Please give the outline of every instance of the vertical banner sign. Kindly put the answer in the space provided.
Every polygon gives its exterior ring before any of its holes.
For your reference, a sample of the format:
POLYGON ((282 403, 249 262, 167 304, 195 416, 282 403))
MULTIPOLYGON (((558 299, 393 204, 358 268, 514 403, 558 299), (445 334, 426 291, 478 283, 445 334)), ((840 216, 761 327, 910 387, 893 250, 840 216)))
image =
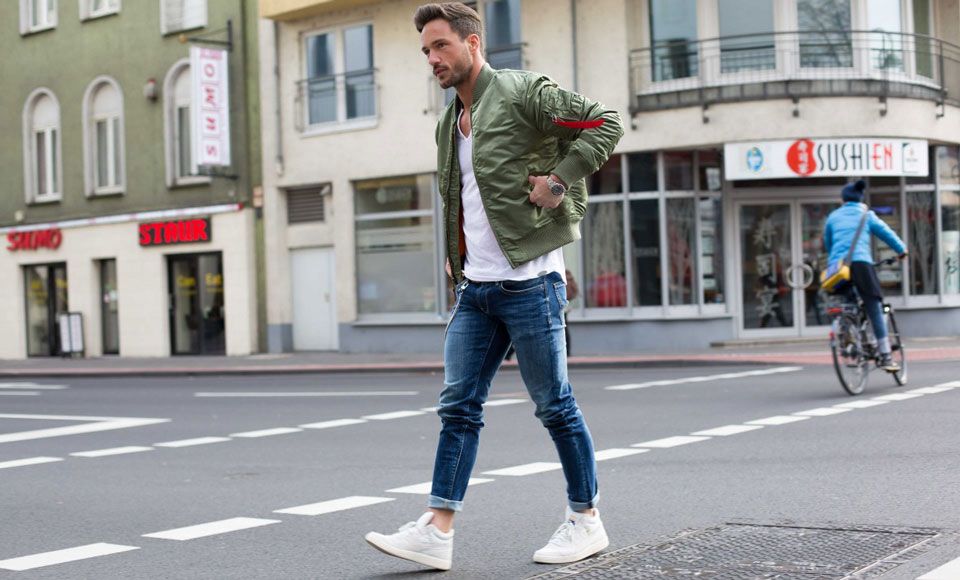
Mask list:
POLYGON ((194 132, 194 161, 197 165, 220 166, 231 166, 228 67, 228 54, 226 50, 197 47, 191 47, 190 52, 192 79, 192 117, 194 132))

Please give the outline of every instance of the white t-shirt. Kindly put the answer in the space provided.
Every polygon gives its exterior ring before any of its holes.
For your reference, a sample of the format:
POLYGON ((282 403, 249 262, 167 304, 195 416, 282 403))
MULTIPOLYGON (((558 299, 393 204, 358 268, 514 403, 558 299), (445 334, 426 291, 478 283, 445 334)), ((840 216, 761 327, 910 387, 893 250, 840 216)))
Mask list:
POLYGON ((464 215, 464 231, 467 253, 464 269, 464 274, 468 279, 479 282, 491 282, 507 280, 526 280, 538 277, 551 272, 557 272, 563 277, 565 273, 564 259, 561 247, 516 268, 512 268, 503 253, 492 230, 484 209, 479 188, 474 174, 472 162, 472 130, 470 136, 466 136, 461 132, 459 118, 457 125, 458 145, 458 155, 461 173, 461 199, 464 215))

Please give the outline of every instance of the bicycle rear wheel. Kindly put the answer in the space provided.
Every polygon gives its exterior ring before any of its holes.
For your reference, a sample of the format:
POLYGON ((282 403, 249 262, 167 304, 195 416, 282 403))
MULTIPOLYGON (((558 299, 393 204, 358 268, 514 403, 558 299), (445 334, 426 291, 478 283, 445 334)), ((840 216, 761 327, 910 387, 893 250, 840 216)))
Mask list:
POLYGON ((841 385, 848 394, 855 395, 862 393, 867 383, 868 375, 868 360, 864 354, 861 334, 855 316, 844 314, 834 320, 831 342, 831 348, 834 367, 841 385))
POLYGON ((894 361, 898 363, 900 370, 892 374, 897 384, 903 387, 907 382, 907 363, 905 351, 892 308, 887 308, 887 324, 892 356, 894 361))

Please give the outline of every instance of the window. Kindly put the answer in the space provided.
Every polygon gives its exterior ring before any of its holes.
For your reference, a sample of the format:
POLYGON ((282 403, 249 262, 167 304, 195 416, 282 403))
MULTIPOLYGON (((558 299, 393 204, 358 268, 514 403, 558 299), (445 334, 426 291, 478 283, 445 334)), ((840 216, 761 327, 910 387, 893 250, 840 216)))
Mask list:
POLYGON ((107 15, 119 13, 120 9, 120 0, 80 0, 79 4, 80 8, 80 16, 81 20, 92 19, 107 15))
POLYGON ((358 311, 360 315, 440 313, 439 275, 433 201, 436 196, 433 174, 356 182, 354 186, 358 311))
POLYGON ((191 116, 192 108, 191 71, 188 59, 182 59, 173 66, 168 73, 164 82, 164 86, 167 176, 168 187, 209 183, 210 178, 198 175, 195 165, 191 116))
POLYGON ((108 77, 100 77, 92 82, 87 90, 84 102, 84 121, 86 177, 86 194, 103 194, 123 192, 125 183, 124 162, 125 158, 123 120, 123 98, 121 90, 116 81, 108 77))
POLYGON ((913 12, 913 33, 920 36, 914 37, 916 56, 916 73, 925 77, 934 78, 934 48, 932 40, 926 37, 934 36, 932 13, 932 4, 930 0, 913 0, 912 4, 913 12))
POLYGON ((941 191, 942 251, 941 261, 944 272, 944 294, 960 295, 960 192, 954 191, 941 191))
POLYGON ((853 67, 853 54, 850 36, 845 32, 836 31, 851 31, 851 0, 798 0, 797 5, 798 25, 800 33, 800 63, 802 67, 820 68, 827 67, 853 67))
POLYGON ((696 0, 649 0, 649 7, 651 44, 653 48, 653 81, 661 81, 698 76, 699 72, 698 61, 696 0))
POLYGON ((520 20, 520 0, 489 0, 485 5, 485 19, 487 50, 487 60, 493 69, 511 69, 518 70, 524 68, 522 54, 520 20))
POLYGON ((934 192, 930 191, 907 192, 907 203, 909 230, 909 239, 906 244, 910 250, 909 258, 910 264, 910 289, 912 295, 930 295, 937 294, 938 260, 936 254, 936 197, 934 192))
POLYGON ((900 0, 868 0, 867 13, 869 36, 870 64, 874 69, 903 71, 904 66, 903 57, 903 31, 900 0))
POLYGON ((25 165, 25 173, 26 199, 28 203, 35 202, 54 201, 60 199, 62 191, 61 184, 62 176, 60 125, 60 106, 53 93, 45 89, 37 89, 28 98, 24 109, 23 146, 25 165))
POLYGON ((21 34, 27 34, 44 30, 56 27, 57 23, 57 0, 20 0, 20 30, 21 34))
POLYGON ((317 186, 286 191, 287 203, 287 224, 293 224, 325 221, 325 196, 330 195, 332 187, 330 183, 317 186))
POLYGON ((361 25, 328 32, 310 35, 305 40, 306 81, 302 81, 300 94, 305 96, 307 126, 311 127, 328 124, 339 123, 376 116, 376 90, 373 60, 372 25, 361 25))
POLYGON ((721 72, 726 73, 748 70, 767 70, 776 68, 776 58, 773 35, 764 33, 773 33, 774 27, 773 0, 718 0, 721 60, 721 72))
POLYGON ((119 354, 119 328, 118 305, 119 301, 117 281, 117 270, 116 259, 104 259, 98 261, 100 278, 101 306, 101 328, 102 350, 103 354, 119 354))
MULTIPOLYGON (((902 238, 903 234, 900 203, 901 199, 900 192, 894 193, 871 193, 869 199, 871 208, 881 220, 885 222, 896 234, 902 238)), ((899 262, 894 264, 879 266, 876 270, 884 296, 903 296, 903 270, 899 262)), ((871 236, 873 255, 877 261, 896 256, 894 251, 876 237, 871 236)))
POLYGON ((160 0, 161 16, 161 32, 165 34, 206 26, 207 20, 207 0, 160 0))

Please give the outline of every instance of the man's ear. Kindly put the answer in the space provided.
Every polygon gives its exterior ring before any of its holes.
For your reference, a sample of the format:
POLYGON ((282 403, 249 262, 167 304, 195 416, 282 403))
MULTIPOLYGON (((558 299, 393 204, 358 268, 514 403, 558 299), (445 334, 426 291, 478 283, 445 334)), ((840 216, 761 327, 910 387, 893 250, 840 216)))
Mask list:
POLYGON ((472 51, 476 51, 479 53, 481 50, 481 41, 479 35, 475 34, 470 34, 467 39, 467 41, 472 51))

